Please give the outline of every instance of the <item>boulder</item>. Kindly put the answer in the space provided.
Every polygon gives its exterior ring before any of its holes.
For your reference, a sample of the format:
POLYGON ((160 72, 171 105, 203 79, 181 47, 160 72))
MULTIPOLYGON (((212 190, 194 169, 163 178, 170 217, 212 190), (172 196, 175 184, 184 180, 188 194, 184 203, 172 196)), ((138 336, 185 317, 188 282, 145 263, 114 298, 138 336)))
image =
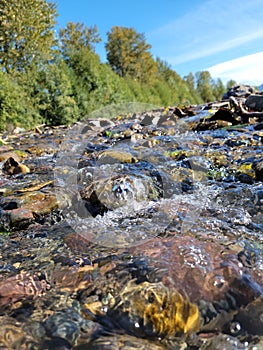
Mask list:
POLYGON ((223 100, 226 99, 227 99, 231 96, 238 97, 246 97, 254 93, 255 93, 255 89, 252 87, 248 85, 244 85, 240 84, 229 88, 229 89, 223 96, 223 100))
POLYGON ((263 95, 255 94, 253 94, 247 97, 245 104, 246 106, 247 107, 252 110, 259 111, 263 111, 263 95))

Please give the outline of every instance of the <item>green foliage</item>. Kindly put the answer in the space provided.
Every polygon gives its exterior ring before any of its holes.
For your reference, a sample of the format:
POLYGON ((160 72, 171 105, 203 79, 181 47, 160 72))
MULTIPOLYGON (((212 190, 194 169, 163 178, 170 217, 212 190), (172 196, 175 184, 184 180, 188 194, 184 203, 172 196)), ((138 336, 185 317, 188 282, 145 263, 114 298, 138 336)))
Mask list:
POLYGON ((114 26, 108 34, 108 40, 106 44, 107 58, 109 63, 112 68, 119 76, 124 77, 128 76, 140 83, 151 83, 155 78, 157 71, 156 63, 153 59, 149 51, 152 45, 147 44, 143 33, 138 33, 132 28, 114 26))
POLYGON ((235 81, 231 79, 231 80, 228 81, 226 85, 226 88, 227 90, 232 87, 236 85, 237 85, 236 81, 235 81))
POLYGON ((11 129, 17 126, 28 128, 40 123, 45 123, 51 125, 70 124, 83 118, 87 118, 90 113, 105 106, 128 102, 139 102, 162 106, 181 104, 209 102, 222 97, 224 88, 221 80, 214 81, 208 72, 198 72, 195 79, 193 72, 183 79, 174 71, 168 63, 158 58, 154 60, 150 52, 151 45, 146 42, 144 33, 136 33, 134 28, 118 27, 113 27, 108 34, 108 40, 106 44, 108 63, 102 63, 99 56, 95 52, 95 46, 101 40, 96 26, 88 27, 81 23, 70 22, 59 31, 58 47, 54 49, 55 41, 54 29, 56 10, 54 3, 43 0, 0 0, 0 130, 11 129))
POLYGON ((223 83, 221 79, 217 79, 216 81, 213 81, 212 88, 213 96, 214 96, 216 100, 220 101, 222 98, 224 94, 225 90, 225 88, 223 83))
POLYGON ((55 4, 44 0, 0 0, 0 63, 6 72, 18 71, 22 71, 26 69, 31 65, 33 61, 46 60, 51 58, 52 47, 55 45, 54 36, 54 32, 55 18, 57 14, 55 4))
POLYGON ((27 94, 17 83, 11 76, 0 70, 0 130, 8 129, 11 130, 16 127, 22 127, 29 128, 36 124, 40 122, 39 116, 32 105, 31 99, 27 94))
POLYGON ((38 73, 36 84, 36 91, 34 99, 38 103, 39 113, 43 118, 47 124, 53 125, 64 124, 69 124, 73 121, 78 119, 79 113, 77 104, 73 96, 73 87, 69 75, 68 68, 63 60, 56 62, 51 65, 44 66, 38 73))
POLYGON ((202 101, 200 97, 193 87, 193 90, 186 81, 184 81, 175 71, 171 69, 171 67, 168 63, 164 61, 157 57, 158 70, 159 80, 157 84, 158 90, 162 96, 162 101, 168 101, 170 102, 165 104, 187 104, 187 102, 194 103, 201 103, 202 101))
POLYGON ((212 87, 213 85, 213 81, 209 72, 207 71, 202 71, 197 73, 196 72, 197 87, 197 91, 204 102, 211 102, 215 100, 215 96, 213 95, 213 91, 212 87))
POLYGON ((78 23, 68 22, 65 28, 61 28, 59 32, 60 43, 60 47, 64 58, 69 59, 71 55, 80 50, 85 48, 91 51, 95 51, 95 44, 99 43, 101 40, 100 36, 99 36, 97 27, 95 26, 89 28, 82 23, 78 23))
POLYGON ((195 80, 194 75, 191 71, 187 76, 184 77, 184 80, 187 84, 190 90, 193 91, 195 90, 195 80))

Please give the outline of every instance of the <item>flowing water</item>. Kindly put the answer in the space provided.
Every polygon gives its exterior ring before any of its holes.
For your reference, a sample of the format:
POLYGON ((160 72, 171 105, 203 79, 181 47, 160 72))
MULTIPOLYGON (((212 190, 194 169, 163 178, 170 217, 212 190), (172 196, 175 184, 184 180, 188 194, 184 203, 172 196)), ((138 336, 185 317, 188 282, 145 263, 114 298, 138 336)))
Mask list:
POLYGON ((18 141, 10 140, 9 144, 26 153, 23 161, 31 169, 30 173, 9 176, 3 173, 1 177, 1 218, 0 313, 0 349, 254 349, 263 349, 263 185, 259 165, 262 160, 262 133, 250 125, 219 128, 212 130, 196 131, 196 125, 207 112, 203 111, 192 117, 176 118, 171 110, 154 110, 108 121, 103 119, 80 123, 69 129, 45 129, 42 134, 27 134, 18 141))

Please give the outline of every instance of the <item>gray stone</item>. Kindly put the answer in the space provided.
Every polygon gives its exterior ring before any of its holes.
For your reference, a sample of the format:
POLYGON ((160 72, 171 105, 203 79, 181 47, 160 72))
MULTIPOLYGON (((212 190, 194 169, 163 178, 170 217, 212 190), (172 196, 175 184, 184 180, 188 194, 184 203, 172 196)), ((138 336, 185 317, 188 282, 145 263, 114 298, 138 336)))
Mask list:
POLYGON ((227 99, 231 96, 238 97, 246 97, 250 95, 251 94, 255 93, 255 89, 252 87, 248 85, 244 85, 240 84, 229 88, 229 89, 223 96, 223 100, 226 99, 227 99))
POLYGON ((257 111, 263 111, 263 95, 259 95, 253 94, 246 99, 245 105, 250 109, 257 111))

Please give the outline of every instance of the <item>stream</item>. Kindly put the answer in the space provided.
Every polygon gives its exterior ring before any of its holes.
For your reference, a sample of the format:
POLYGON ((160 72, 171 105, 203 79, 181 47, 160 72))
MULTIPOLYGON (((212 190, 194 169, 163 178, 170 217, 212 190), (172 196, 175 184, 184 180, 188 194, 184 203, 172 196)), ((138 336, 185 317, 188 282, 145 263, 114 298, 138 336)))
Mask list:
POLYGON ((260 119, 246 124, 229 122, 224 116, 214 117, 221 107, 210 105, 184 107, 183 113, 178 107, 161 108, 145 105, 132 105, 102 109, 85 120, 69 127, 51 127, 41 126, 28 132, 1 133, 0 158, 1 166, 0 183, 0 349, 78 349, 194 349, 263 350, 263 158, 262 150, 263 124, 260 119))

